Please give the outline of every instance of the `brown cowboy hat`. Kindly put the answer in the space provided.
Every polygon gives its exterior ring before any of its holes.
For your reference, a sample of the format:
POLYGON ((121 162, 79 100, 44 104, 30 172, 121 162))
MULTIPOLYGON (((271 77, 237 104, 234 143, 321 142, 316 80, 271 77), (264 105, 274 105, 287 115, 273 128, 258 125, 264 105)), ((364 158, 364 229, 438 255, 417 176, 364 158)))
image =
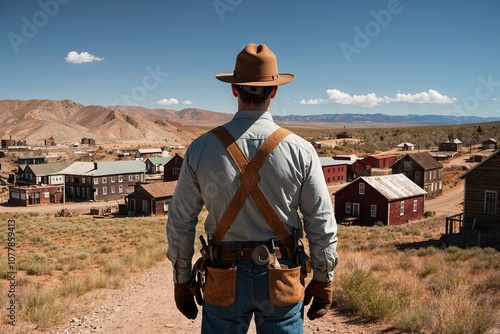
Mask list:
POLYGON ((217 79, 224 82, 244 86, 274 86, 286 84, 294 80, 294 75, 286 73, 278 73, 277 59, 273 52, 264 44, 259 45, 250 43, 239 53, 236 60, 234 73, 221 73, 216 75, 217 79))

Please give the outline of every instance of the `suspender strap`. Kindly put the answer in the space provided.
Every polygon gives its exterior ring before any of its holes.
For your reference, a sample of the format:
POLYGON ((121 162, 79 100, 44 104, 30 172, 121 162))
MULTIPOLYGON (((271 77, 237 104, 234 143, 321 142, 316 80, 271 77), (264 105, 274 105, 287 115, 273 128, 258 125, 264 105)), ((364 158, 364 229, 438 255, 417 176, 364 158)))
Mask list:
POLYGON ((251 196, 255 204, 269 225, 281 241, 286 248, 293 249, 293 240, 289 233, 270 204, 267 200, 257 184, 261 180, 258 172, 271 152, 290 132, 284 128, 280 128, 275 131, 266 139, 250 162, 249 162, 232 136, 224 127, 220 126, 210 131, 215 134, 224 146, 234 161, 240 171, 240 186, 220 220, 213 237, 215 245, 220 244, 248 197, 251 196))

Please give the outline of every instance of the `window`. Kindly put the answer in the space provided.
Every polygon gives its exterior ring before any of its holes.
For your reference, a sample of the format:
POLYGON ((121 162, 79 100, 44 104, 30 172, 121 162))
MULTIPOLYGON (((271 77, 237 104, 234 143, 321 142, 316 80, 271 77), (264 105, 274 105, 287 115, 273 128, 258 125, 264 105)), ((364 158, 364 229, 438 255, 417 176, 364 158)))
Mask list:
POLYGON ((359 183, 359 194, 364 195, 365 193, 365 183, 359 183))
POLYGON ((98 184, 98 178, 96 178, 98 177, 94 178, 94 184, 98 184))
POLYGON ((102 189, 103 196, 104 195, 108 194, 107 193, 107 188, 105 185, 102 189))
POLYGON ((123 182, 123 175, 119 175, 118 178, 118 182, 123 182))
POLYGON ((351 212, 351 202, 346 202, 345 205, 345 212, 350 214, 351 212))
POLYGON ((401 201, 400 204, 400 216, 404 215, 404 201, 401 201))
POLYGON ((180 171, 180 168, 178 167, 173 167, 172 170, 172 174, 175 175, 179 175, 180 171))
POLYGON ((411 171, 412 164, 411 161, 409 161, 405 160, 403 163, 403 170, 407 172, 410 171, 411 171))
POLYGON ((113 176, 110 177, 110 182, 114 183, 115 181, 115 177, 113 176))
POLYGON ((149 212, 148 211, 148 201, 146 200, 142 200, 142 211, 145 213, 149 212))
POLYGON ((371 205, 370 210, 370 217, 375 218, 377 215, 377 206, 375 205, 371 205))
POLYGON ((327 173, 330 173, 330 168, 328 167, 327 169, 327 173))
POLYGON ((353 216, 359 217, 360 215, 360 204, 358 203, 353 203, 353 213, 352 211, 353 216))
POLYGON ((119 192, 120 194, 123 193, 123 185, 119 185, 119 192))
POLYGON ((132 175, 128 175, 128 181, 132 181, 132 175))
POLYGON ((487 214, 496 214, 496 212, 497 192, 495 191, 486 190, 485 192, 484 201, 484 212, 487 214))
POLYGON ((115 193, 115 186, 111 186, 111 193, 115 193))
POLYGON ((82 177, 82 184, 86 183, 86 178, 84 177, 82 177))
POLYGON ((419 201, 415 200, 413 202, 413 212, 416 212, 418 207, 418 202, 419 201))
POLYGON ((103 185, 105 183, 107 183, 107 177, 103 177, 102 180, 103 185))

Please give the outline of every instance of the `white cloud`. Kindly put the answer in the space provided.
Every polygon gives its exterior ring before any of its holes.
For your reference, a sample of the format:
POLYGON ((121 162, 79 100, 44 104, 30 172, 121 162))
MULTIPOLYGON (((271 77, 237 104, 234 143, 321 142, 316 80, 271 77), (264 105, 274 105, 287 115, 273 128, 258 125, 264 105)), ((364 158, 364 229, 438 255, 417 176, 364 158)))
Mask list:
POLYGON ((339 90, 335 89, 329 89, 326 91, 327 99, 318 99, 302 100, 298 102, 301 104, 306 104, 311 105, 335 103, 333 104, 356 105, 366 107, 373 107, 385 103, 405 102, 408 103, 424 103, 441 104, 445 103, 450 104, 456 102, 457 98, 451 98, 441 94, 436 91, 431 89, 426 92, 423 92, 415 94, 404 94, 398 92, 394 98, 386 96, 378 97, 375 93, 371 93, 364 95, 350 95, 339 90))
POLYGON ((100 61, 104 60, 104 58, 98 57, 87 52, 83 52, 79 53, 75 51, 70 51, 67 55, 65 59, 66 63, 72 63, 76 64, 87 63, 95 61, 100 61))
POLYGON ((493 101, 497 101, 499 99, 497 98, 493 98, 493 101))
POLYGON ((188 100, 184 100, 186 101, 181 102, 186 105, 190 105, 194 103, 193 102, 188 100))
POLYGON ((178 100, 174 98, 169 98, 171 99, 163 99, 156 102, 157 104, 162 105, 175 105, 179 104, 179 102, 178 100))

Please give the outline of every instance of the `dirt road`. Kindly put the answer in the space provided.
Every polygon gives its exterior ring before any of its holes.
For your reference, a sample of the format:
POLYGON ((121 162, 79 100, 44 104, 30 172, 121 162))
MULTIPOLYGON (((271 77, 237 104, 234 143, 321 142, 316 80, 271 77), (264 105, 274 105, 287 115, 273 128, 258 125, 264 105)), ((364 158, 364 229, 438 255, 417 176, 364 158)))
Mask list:
MULTIPOLYGON (((86 295, 82 300, 78 301, 79 305, 73 305, 74 309, 86 308, 87 312, 77 315, 70 316, 64 321, 64 325, 50 331, 36 331, 32 333, 71 334, 111 333, 116 334, 156 333, 189 334, 201 333, 201 307, 196 321, 188 320, 176 309, 173 296, 172 269, 169 261, 165 261, 146 272, 136 275, 128 280, 120 290, 106 290, 94 291, 86 295)), ((355 318, 346 317, 332 309, 325 317, 313 321, 305 320, 304 333, 308 334, 331 333, 345 333, 358 334, 379 333, 396 334, 387 325, 376 323, 368 323, 359 321, 355 318)), ((248 333, 255 333, 255 327, 251 326, 248 333)))

